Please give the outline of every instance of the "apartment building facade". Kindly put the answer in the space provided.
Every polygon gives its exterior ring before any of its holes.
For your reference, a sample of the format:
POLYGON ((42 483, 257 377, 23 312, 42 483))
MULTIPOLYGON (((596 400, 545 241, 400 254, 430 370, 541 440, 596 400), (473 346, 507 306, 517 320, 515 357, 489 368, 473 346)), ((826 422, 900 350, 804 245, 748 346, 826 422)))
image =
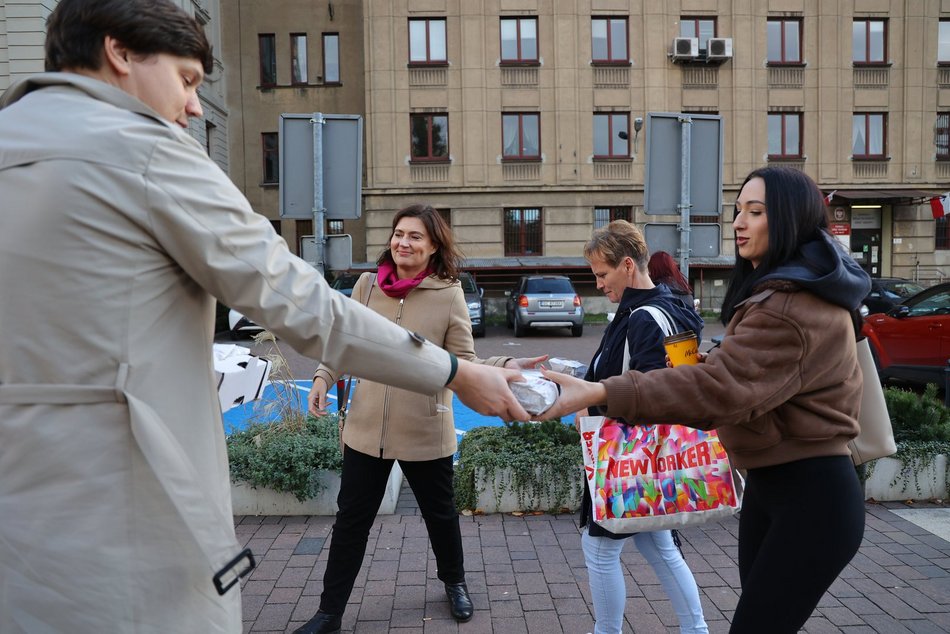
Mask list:
POLYGON ((479 283, 500 288, 516 270, 556 270, 583 276, 582 246, 594 228, 618 216, 639 223, 676 223, 678 217, 644 213, 645 142, 650 130, 635 123, 649 113, 676 112, 722 116, 724 190, 720 214, 691 218, 720 231, 718 249, 690 260, 690 277, 705 307, 716 307, 734 255, 730 207, 747 172, 766 164, 790 165, 812 176, 829 197, 834 231, 873 276, 894 275, 936 282, 950 275, 950 222, 932 217, 928 198, 950 189, 950 0, 675 0, 659 3, 642 0, 367 0, 363 2, 366 87, 366 176, 363 194, 367 261, 385 247, 393 212, 410 202, 426 201, 439 208, 450 221, 479 283))
MULTIPOLYGON (((44 71, 44 48, 46 20, 57 4, 58 0, 0 0, 0 93, 15 80, 44 71)), ((225 103, 224 67, 220 57, 220 14, 218 0, 174 0, 178 5, 196 17, 203 26, 215 50, 214 70, 205 80, 199 91, 203 113, 203 118, 191 120, 189 131, 221 168, 227 172, 229 167, 228 144, 228 113, 225 103)))
MULTIPOLYGON (((248 198, 255 210, 265 215, 294 251, 300 253, 302 236, 314 235, 312 220, 281 219, 279 212, 279 120, 281 114, 329 113, 336 114, 364 114, 365 90, 363 60, 363 5, 361 0, 326 1, 284 0, 265 2, 254 0, 221 0, 225 38, 223 48, 228 70, 228 103, 231 109, 230 149, 233 165, 230 176, 248 198)), ((358 261, 366 249, 362 220, 326 221, 325 233, 349 233, 358 261)))

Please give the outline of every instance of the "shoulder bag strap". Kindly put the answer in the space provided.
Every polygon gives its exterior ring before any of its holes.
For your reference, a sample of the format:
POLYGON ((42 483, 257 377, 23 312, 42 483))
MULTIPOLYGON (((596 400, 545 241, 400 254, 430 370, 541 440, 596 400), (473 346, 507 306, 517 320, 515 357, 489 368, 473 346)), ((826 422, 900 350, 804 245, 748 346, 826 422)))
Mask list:
MULTIPOLYGON (((665 336, 670 336, 676 332, 675 322, 666 310, 658 306, 652 305, 643 305, 631 311, 629 319, 634 312, 645 311, 651 315, 665 336)), ((631 357, 629 347, 629 339, 627 339, 627 344, 624 350, 624 357, 622 367, 624 372, 628 371, 631 357)))

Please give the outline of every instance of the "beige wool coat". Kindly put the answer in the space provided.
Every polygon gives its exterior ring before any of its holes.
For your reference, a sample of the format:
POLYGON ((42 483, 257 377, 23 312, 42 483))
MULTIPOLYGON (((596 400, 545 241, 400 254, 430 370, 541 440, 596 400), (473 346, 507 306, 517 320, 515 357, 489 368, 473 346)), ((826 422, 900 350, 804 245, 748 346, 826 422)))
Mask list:
POLYGON ((330 289, 317 271, 295 256, 193 139, 126 93, 98 81, 73 74, 46 73, 14 85, 0 99, 0 631, 4 634, 62 632, 91 633, 239 633, 242 628, 238 586, 218 597, 211 575, 242 550, 233 531, 226 447, 212 366, 214 296, 266 327, 300 352, 358 375, 429 394, 441 392, 451 370, 448 354, 330 289))
MULTIPOLYGON (((361 378, 357 383, 345 424, 343 438, 346 445, 362 453, 382 458, 415 461, 432 460, 453 455, 457 448, 451 390, 445 389, 434 395, 420 394, 361 378)), ((403 299, 388 297, 378 286, 376 273, 363 273, 353 288, 352 297, 393 322, 421 334, 428 340, 466 360, 502 367, 511 357, 499 356, 483 360, 476 358, 469 314, 460 283, 443 280, 433 276, 426 277, 403 299)), ((341 374, 323 363, 315 372, 331 386, 341 374)), ((407 358, 403 372, 415 372, 415 364, 407 358)))

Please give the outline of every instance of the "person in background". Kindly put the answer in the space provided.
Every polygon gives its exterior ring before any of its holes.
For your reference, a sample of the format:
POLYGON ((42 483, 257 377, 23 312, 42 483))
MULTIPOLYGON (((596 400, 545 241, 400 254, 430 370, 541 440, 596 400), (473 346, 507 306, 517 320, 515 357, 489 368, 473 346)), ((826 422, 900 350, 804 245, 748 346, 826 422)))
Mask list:
MULTIPOLYGON (((607 328, 589 367, 586 380, 602 380, 632 369, 644 372, 665 367, 664 333, 650 312, 636 309, 648 306, 659 308, 671 318, 677 331, 693 330, 700 339, 704 322, 694 310, 681 304, 665 285, 654 285, 648 270, 648 248, 640 230, 626 220, 615 220, 595 232, 583 250, 598 287, 611 302, 619 304, 614 318, 607 328)), ((582 545, 588 572, 595 619, 594 634, 619 634, 623 628, 626 591, 620 556, 629 534, 614 534, 593 522, 590 492, 585 486, 580 524, 587 527, 582 536, 582 545)), ((633 534, 634 544, 653 569, 670 599, 682 633, 701 634, 708 632, 696 582, 674 539, 673 531, 666 530, 633 534)), ((580 411, 576 417, 603 414, 602 408, 594 407, 589 411, 580 411)))
POLYGON ((61 0, 48 16, 45 73, 15 82, 0 100, 0 388, 0 632, 163 633, 241 633, 240 577, 251 570, 251 555, 235 538, 225 437, 212 367, 214 297, 269 329, 300 352, 360 376, 426 394, 438 394, 447 383, 473 409, 510 419, 528 418, 506 385, 521 373, 463 361, 330 289, 319 272, 295 255, 186 130, 190 118, 202 115, 197 89, 214 64, 203 26, 170 0, 61 0))
POLYGON ((665 284, 673 294, 675 298, 690 309, 698 310, 687 279, 683 275, 672 256, 664 251, 657 251, 651 255, 648 265, 648 273, 655 284, 665 284))
POLYGON ((732 634, 794 633, 806 623, 820 599, 858 550, 864 532, 864 495, 850 456, 848 441, 856 436, 863 380, 856 352, 853 313, 870 290, 870 278, 828 232, 823 194, 801 170, 769 166, 749 173, 735 203, 736 266, 724 300, 722 318, 727 328, 721 347, 711 350, 703 363, 642 373, 632 371, 594 384, 556 373, 544 372, 563 387, 559 400, 544 416, 555 416, 595 405, 605 407, 606 414, 635 423, 672 421, 702 429, 716 429, 736 468, 748 470, 739 524, 738 554, 741 594, 730 626, 732 634))
MULTIPOLYGON (((446 389, 433 397, 417 394, 375 382, 359 380, 343 431, 344 448, 338 511, 332 533, 319 610, 297 633, 320 634, 339 631, 344 611, 364 557, 369 533, 381 502, 393 464, 397 460, 418 502, 437 563, 437 574, 445 588, 452 616, 459 622, 469 621, 474 609, 466 587, 461 536, 453 489, 453 458, 457 448, 451 393, 446 389)), ((524 359, 492 357, 483 361, 476 358, 469 314, 458 277, 460 258, 451 229, 433 207, 416 203, 397 212, 393 219, 389 247, 378 257, 378 273, 364 273, 354 287, 352 297, 388 319, 422 335, 464 360, 515 369, 535 367, 547 357, 524 359)), ((324 414, 328 405, 327 393, 341 373, 325 363, 316 369, 309 401, 312 414, 324 414)), ((415 371, 410 363, 407 372, 415 371)))

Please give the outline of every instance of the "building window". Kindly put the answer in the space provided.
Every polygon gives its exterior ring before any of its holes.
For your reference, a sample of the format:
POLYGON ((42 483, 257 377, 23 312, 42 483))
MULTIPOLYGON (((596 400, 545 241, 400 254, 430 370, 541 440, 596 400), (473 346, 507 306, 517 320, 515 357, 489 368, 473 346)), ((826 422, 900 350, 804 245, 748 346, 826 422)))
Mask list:
POLYGON ((599 64, 622 63, 629 64, 627 18, 592 18, 592 62, 599 64))
POLYGON ((262 164, 263 168, 262 177, 262 183, 267 184, 277 184, 279 181, 279 167, 278 134, 275 132, 261 134, 262 144, 262 164))
POLYGON ((950 20, 940 20, 938 28, 938 45, 937 60, 939 64, 950 64, 950 20))
POLYGON ((713 18, 704 18, 682 17, 680 21, 680 37, 698 38, 699 42, 699 52, 704 53, 707 51, 708 39, 716 37, 716 20, 713 18))
POLYGON ((444 161, 449 159, 448 140, 448 116, 444 114, 411 114, 410 118, 411 130, 411 160, 416 161, 444 161))
POLYGON ((326 220, 326 235, 340 235, 344 233, 344 229, 343 220, 326 220))
POLYGON ((280 220, 273 220, 273 218, 270 222, 272 227, 277 235, 281 235, 282 231, 282 224, 280 220))
POLYGON ((937 114, 935 126, 935 136, 936 158, 942 160, 950 159, 950 112, 946 112, 937 114))
POLYGON ((935 221, 935 248, 938 250, 950 250, 950 216, 945 216, 935 221))
POLYGON ((260 87, 271 87, 275 86, 277 82, 276 59, 276 47, 274 34, 260 34, 259 39, 260 71, 260 87))
POLYGON ((523 113, 509 114, 502 114, 503 132, 503 159, 540 159, 540 142, 539 113, 523 113))
POLYGON ((876 159, 885 158, 886 148, 886 114, 880 113, 855 113, 853 117, 853 130, 852 153, 854 159, 876 159))
POLYGON ((600 207, 594 209, 594 230, 605 227, 609 222, 616 220, 624 220, 632 223, 632 208, 629 206, 619 206, 615 207, 600 207))
POLYGON ((443 208, 437 208, 436 210, 437 212, 445 222, 447 226, 452 227, 451 218, 451 209, 443 208))
POLYGON ((593 134, 594 158, 629 158, 628 136, 629 130, 629 113, 595 113, 593 117, 593 134))
POLYGON ((341 81, 340 68, 339 43, 339 35, 335 33, 326 33, 322 35, 323 43, 323 84, 339 84, 341 81))
POLYGON ((537 18, 502 18, 500 22, 501 52, 501 63, 538 63, 537 24, 537 18))
POLYGON ((446 43, 446 19, 409 19, 409 64, 443 64, 447 62, 446 43))
POLYGON ((543 255, 542 248, 542 214, 540 208, 522 208, 518 209, 504 209, 504 234, 505 256, 538 256, 543 255))
POLYGON ((308 83, 307 50, 307 36, 304 34, 290 34, 291 48, 291 83, 295 85, 304 84, 308 83))
POLYGON ((800 113, 769 113, 768 118, 768 152, 769 158, 783 159, 788 158, 801 158, 802 118, 800 113))
POLYGON ((868 64, 885 64, 887 54, 886 39, 887 33, 885 20, 858 19, 853 21, 853 40, 852 44, 853 54, 853 63, 857 65, 868 64))
POLYGON ((214 138, 216 125, 209 121, 205 121, 205 144, 206 152, 210 158, 212 155, 215 139, 214 138))
POLYGON ((767 63, 771 65, 788 64, 800 64, 802 60, 801 52, 802 24, 801 19, 777 19, 767 21, 767 63))

